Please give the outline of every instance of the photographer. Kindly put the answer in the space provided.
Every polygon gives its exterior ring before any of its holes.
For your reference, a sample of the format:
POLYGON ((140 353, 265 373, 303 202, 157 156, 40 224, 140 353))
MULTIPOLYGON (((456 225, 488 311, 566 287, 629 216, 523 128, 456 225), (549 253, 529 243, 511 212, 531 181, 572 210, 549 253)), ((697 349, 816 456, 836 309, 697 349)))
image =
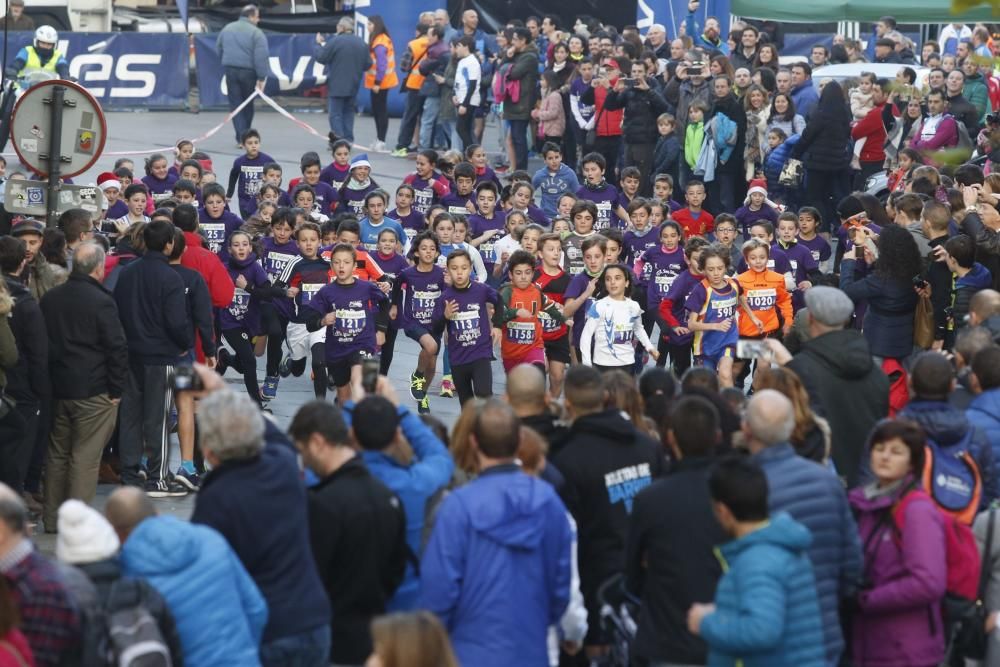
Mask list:
POLYGON ((663 94, 666 101, 676 109, 675 117, 677 122, 676 133, 678 137, 684 137, 686 128, 689 108, 696 100, 704 103, 707 108, 711 108, 711 89, 708 82, 711 76, 708 59, 702 51, 691 51, 686 54, 685 58, 676 68, 675 76, 667 81, 663 94))
POLYGON ((604 157, 607 168, 606 174, 611 181, 617 164, 622 134, 622 122, 625 111, 607 109, 605 105, 621 74, 622 67, 627 66, 628 59, 602 58, 601 64, 589 88, 579 98, 584 105, 593 105, 594 113, 592 120, 594 127, 593 144, 589 145, 584 141, 583 153, 598 152, 604 157))
POLYGON ((624 141, 624 167, 635 166, 640 170, 641 195, 648 196, 651 192, 651 173, 654 150, 657 138, 657 117, 668 110, 668 104, 664 98, 654 87, 654 81, 647 71, 644 61, 634 61, 631 66, 631 76, 627 78, 619 78, 606 98, 605 109, 612 111, 620 109, 624 110, 622 129, 624 141))

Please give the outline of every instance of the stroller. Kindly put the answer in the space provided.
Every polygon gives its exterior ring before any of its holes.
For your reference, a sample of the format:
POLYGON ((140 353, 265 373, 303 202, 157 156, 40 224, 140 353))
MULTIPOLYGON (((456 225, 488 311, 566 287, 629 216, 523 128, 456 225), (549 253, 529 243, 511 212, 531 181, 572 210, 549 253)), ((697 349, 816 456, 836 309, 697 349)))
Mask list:
POLYGON ((631 647, 637 632, 637 623, 640 601, 625 589, 625 578, 623 574, 618 574, 611 577, 600 586, 597 593, 597 598, 600 604, 600 623, 610 646, 610 652, 600 663, 602 667, 628 667, 630 663, 631 647))

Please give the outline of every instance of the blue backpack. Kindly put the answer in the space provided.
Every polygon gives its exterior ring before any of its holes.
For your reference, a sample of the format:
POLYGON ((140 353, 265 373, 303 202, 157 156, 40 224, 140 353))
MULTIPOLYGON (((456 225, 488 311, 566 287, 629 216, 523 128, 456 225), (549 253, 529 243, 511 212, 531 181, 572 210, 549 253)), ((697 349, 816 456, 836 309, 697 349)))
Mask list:
POLYGON ((983 491, 982 475, 979 466, 970 453, 969 449, 975 428, 970 427, 960 442, 947 448, 942 447, 929 437, 925 447, 925 462, 923 474, 923 488, 942 511, 954 517, 965 525, 971 525, 978 511, 983 491))

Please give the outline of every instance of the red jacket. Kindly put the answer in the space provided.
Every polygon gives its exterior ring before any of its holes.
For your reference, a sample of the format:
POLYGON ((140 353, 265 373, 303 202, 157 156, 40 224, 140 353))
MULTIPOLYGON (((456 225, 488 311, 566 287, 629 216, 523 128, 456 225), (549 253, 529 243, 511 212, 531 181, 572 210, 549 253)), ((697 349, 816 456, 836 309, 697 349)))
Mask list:
POLYGON ((856 141, 863 138, 867 139, 860 155, 860 162, 883 162, 885 158, 884 144, 887 137, 887 132, 882 120, 882 112, 885 105, 884 103, 874 107, 867 115, 856 123, 851 131, 852 138, 856 141))
MULTIPOLYGON (((598 118, 595 126, 596 136, 603 137, 614 137, 621 136, 622 132, 621 128, 624 114, 624 109, 612 110, 606 110, 604 107, 609 90, 599 86, 594 88, 595 106, 595 113, 598 118)), ((613 86, 618 81, 616 79, 611 82, 613 86)))
POLYGON ((183 232, 187 245, 181 260, 181 265, 196 271, 203 277, 207 285, 213 307, 218 308, 228 307, 232 302, 234 296, 235 286, 227 271, 218 256, 203 246, 203 240, 198 234, 190 232, 183 232))

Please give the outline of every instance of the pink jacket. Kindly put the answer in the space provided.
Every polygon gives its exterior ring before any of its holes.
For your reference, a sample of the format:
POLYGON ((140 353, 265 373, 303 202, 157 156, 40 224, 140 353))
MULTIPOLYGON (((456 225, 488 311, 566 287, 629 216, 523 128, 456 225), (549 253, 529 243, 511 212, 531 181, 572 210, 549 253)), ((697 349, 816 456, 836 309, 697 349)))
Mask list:
POLYGON ((539 136, 560 138, 566 133, 566 123, 561 94, 557 91, 553 91, 543 98, 537 112, 536 116, 539 121, 539 136))

